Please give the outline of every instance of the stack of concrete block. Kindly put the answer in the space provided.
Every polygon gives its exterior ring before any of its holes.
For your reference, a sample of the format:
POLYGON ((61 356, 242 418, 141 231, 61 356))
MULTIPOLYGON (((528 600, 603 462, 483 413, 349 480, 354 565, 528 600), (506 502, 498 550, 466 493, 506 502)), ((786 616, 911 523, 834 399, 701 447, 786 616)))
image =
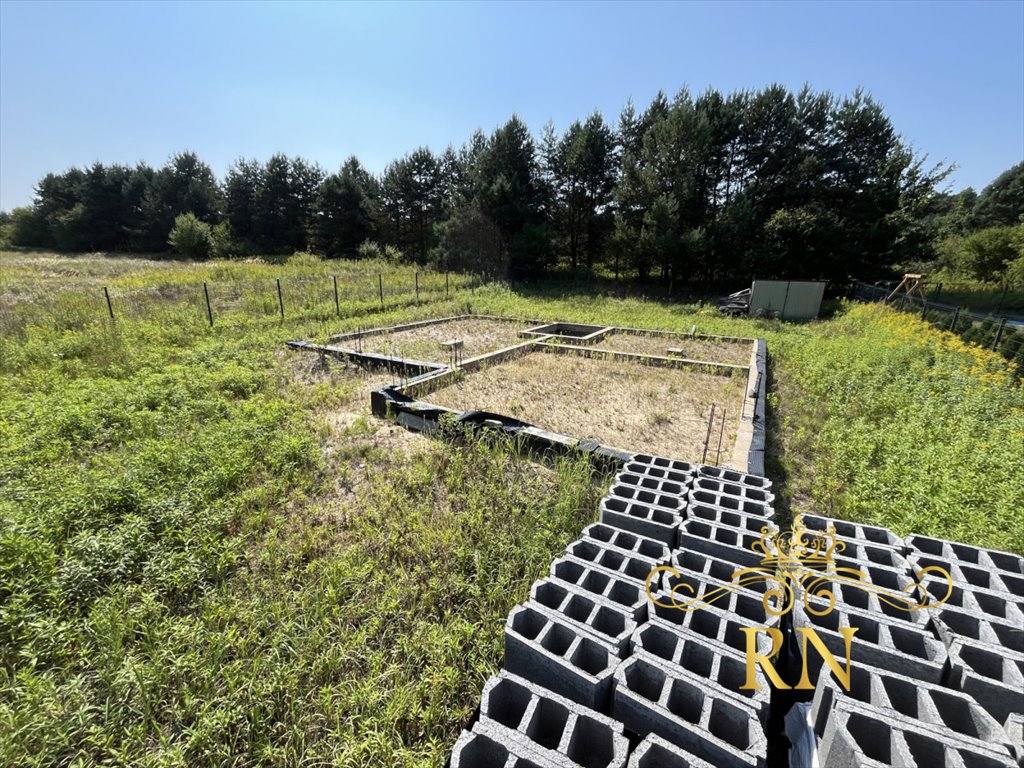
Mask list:
POLYGON ((1024 573, 1024 560, 1014 555, 915 535, 901 539, 888 529, 805 515, 806 528, 815 533, 833 525, 839 541, 834 557, 837 567, 855 569, 871 589, 822 581, 818 586, 832 595, 802 595, 793 616, 795 626, 812 626, 841 664, 845 659, 845 641, 836 630, 849 625, 858 627, 851 646, 850 691, 845 690, 814 653, 806 660, 816 684, 812 713, 822 766, 901 765, 1012 766, 1024 763, 1020 724, 1024 718, 1024 655, 1020 648, 1024 624, 1024 601, 1018 593, 1024 573), (949 588, 944 577, 920 573, 926 566, 940 566, 950 573, 954 586, 947 604, 911 612, 896 607, 904 600, 940 599, 949 588), (813 612, 823 610, 834 599, 835 610, 817 617, 813 612))
MULTIPOLYGON (((846 690, 809 643, 807 664, 815 689, 811 715, 821 766, 1024 766, 1024 558, 919 536, 902 539, 887 529, 810 515, 803 517, 810 538, 834 525, 838 545, 831 554, 840 575, 855 575, 869 590, 824 576, 796 593, 793 611, 781 618, 771 613, 785 590, 759 567, 765 554, 752 546, 776 530, 771 481, 739 472, 639 454, 626 461, 600 507, 600 521, 586 527, 531 590, 529 600, 512 610, 505 628, 505 669, 486 684, 479 714, 456 741, 450 765, 522 768, 625 766, 632 768, 706 768, 710 766, 766 766, 770 755, 768 725, 779 720, 764 672, 753 668, 754 689, 746 689, 748 628, 778 628, 794 643, 793 629, 810 626, 842 667, 846 654, 845 627, 857 627, 851 646, 850 690, 846 690), (953 592, 944 606, 909 613, 896 607, 902 601, 943 595, 946 581, 917 575, 928 565, 943 566, 953 577, 953 592), (691 599, 701 602, 699 610, 679 610, 691 599)), ((768 632, 753 637, 759 655, 769 655, 772 645, 768 632)))
MULTIPOLYGON (((600 506, 600 521, 588 526, 551 566, 549 575, 533 584, 528 601, 512 610, 506 624, 504 671, 486 685, 479 716, 460 737, 452 753, 451 766, 624 766, 623 734, 635 745, 627 758, 634 768, 706 768, 711 765, 764 766, 767 752, 765 730, 770 704, 768 685, 758 670, 759 691, 741 690, 746 665, 743 625, 773 626, 779 619, 764 615, 764 582, 745 586, 700 611, 685 612, 652 604, 646 589, 668 604, 687 589, 700 596, 729 584, 736 570, 760 560, 749 548, 767 530, 774 530, 771 482, 755 476, 648 455, 635 455, 625 462, 600 506), (659 566, 672 566, 680 575, 650 574, 659 566)), ((771 642, 761 635, 758 648, 767 654, 771 642)))

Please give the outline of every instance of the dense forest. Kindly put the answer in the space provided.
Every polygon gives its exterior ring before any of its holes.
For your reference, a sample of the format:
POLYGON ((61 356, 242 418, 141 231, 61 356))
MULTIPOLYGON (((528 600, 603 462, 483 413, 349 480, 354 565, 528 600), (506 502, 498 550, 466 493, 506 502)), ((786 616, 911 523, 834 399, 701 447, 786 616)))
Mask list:
POLYGON ((73 251, 179 252, 196 258, 313 251, 331 257, 379 256, 505 277, 530 277, 558 270, 597 270, 666 281, 716 283, 760 277, 822 278, 834 281, 881 276, 896 266, 924 265, 977 279, 1024 281, 1024 164, 1013 167, 979 194, 970 189, 953 196, 940 188, 951 168, 926 165, 899 136, 881 106, 859 91, 848 97, 773 86, 757 92, 660 94, 641 112, 629 102, 614 125, 597 112, 559 132, 549 123, 536 138, 517 115, 488 135, 479 130, 459 149, 450 146, 438 155, 424 147, 390 163, 378 178, 352 156, 335 174, 299 157, 275 155, 265 162, 240 158, 220 180, 193 151, 175 155, 161 168, 100 164, 49 174, 39 181, 33 205, 0 215, 0 236, 10 245, 73 251))

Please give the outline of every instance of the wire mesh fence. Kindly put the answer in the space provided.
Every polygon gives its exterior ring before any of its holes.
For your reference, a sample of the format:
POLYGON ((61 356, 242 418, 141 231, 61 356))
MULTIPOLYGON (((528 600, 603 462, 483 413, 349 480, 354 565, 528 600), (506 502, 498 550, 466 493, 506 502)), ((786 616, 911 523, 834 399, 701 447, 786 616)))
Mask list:
POLYGON ((1015 319, 994 314, 983 314, 967 308, 914 295, 900 294, 891 298, 892 289, 855 281, 852 297, 859 300, 873 302, 885 302, 899 311, 915 314, 937 327, 957 334, 965 341, 994 351, 1016 364, 1019 375, 1024 376, 1024 323, 1015 319))
POLYGON ((23 335, 28 327, 41 323, 51 323, 62 329, 79 330, 100 320, 151 319, 184 313, 213 326, 226 321, 266 321, 304 318, 329 319, 455 299, 476 289, 483 282, 478 276, 458 273, 401 270, 353 276, 340 273, 253 279, 220 279, 149 285, 100 284, 73 280, 55 282, 33 287, 22 285, 5 286, 0 293, 0 331, 6 336, 23 335))

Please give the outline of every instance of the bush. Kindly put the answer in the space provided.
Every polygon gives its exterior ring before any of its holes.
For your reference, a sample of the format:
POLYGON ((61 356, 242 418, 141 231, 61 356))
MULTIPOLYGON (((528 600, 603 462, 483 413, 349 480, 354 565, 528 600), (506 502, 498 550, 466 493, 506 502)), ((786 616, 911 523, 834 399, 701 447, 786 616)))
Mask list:
POLYGON ((361 259, 380 260, 384 258, 384 253, 378 243, 370 240, 366 240, 357 248, 357 256, 361 259))
POLYGON ((215 225, 211 231, 211 252, 214 257, 220 259, 224 259, 236 257, 241 255, 241 250, 233 238, 231 227, 229 221, 224 221, 215 225))
POLYGON ((176 216, 174 225, 169 235, 168 243, 174 251, 191 258, 207 258, 212 251, 214 242, 212 230, 209 224, 198 219, 192 212, 176 216))

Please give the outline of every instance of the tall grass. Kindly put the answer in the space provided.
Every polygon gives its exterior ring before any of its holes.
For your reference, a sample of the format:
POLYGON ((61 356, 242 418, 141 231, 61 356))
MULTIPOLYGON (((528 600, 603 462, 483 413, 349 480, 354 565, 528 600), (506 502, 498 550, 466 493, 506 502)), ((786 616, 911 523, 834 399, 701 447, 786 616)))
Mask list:
MULTIPOLYGON (((551 289, 487 286, 455 301, 397 305, 380 314, 347 300, 338 319, 332 307, 262 320, 240 310, 217 316, 213 329, 195 306, 157 300, 110 323, 78 303, 77 292, 54 292, 25 264, 0 263, 4 294, 34 295, 16 306, 17 323, 0 343, 0 765, 273 765, 438 766, 475 704, 481 684, 500 664, 502 628, 508 610, 595 513, 604 485, 579 461, 544 470, 495 445, 395 441, 393 429, 365 415, 365 382, 339 371, 311 374, 311 361, 281 349, 283 341, 466 309, 529 318, 576 320, 768 338, 772 374, 773 473, 793 510, 818 511, 1022 552, 1024 391, 1001 359, 881 306, 843 306, 835 319, 802 325, 722 318, 706 308, 551 289)), ((106 268, 144 284, 160 284, 181 267, 94 262, 97 284, 112 282, 106 268)), ((74 269, 83 262, 49 258, 43 273, 74 269)))

